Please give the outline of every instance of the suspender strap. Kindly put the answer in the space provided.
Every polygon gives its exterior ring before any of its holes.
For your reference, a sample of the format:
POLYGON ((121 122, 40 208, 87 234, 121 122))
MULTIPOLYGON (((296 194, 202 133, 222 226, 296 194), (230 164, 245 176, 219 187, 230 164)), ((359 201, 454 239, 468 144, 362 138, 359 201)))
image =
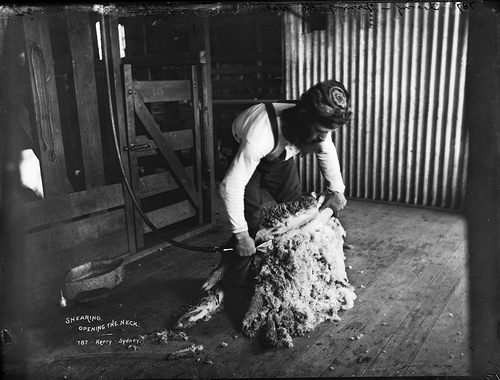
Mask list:
POLYGON ((274 146, 273 151, 276 149, 279 143, 279 139, 278 126, 276 113, 274 107, 272 103, 265 103, 266 110, 270 121, 274 138, 274 146))

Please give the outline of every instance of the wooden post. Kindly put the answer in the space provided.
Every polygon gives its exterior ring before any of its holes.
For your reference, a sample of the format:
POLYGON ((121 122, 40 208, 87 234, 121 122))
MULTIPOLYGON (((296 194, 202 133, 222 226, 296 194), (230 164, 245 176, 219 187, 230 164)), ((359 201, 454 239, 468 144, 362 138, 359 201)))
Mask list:
POLYGON ((93 51, 93 46, 91 37, 90 20, 87 12, 68 10, 66 11, 70 48, 72 60, 74 82, 80 132, 86 189, 90 189, 103 186, 105 182, 104 177, 104 172, 103 157, 97 98, 93 51))
MULTIPOLYGON (((127 143, 130 147, 131 144, 137 144, 136 139, 134 103, 132 72, 131 65, 126 64, 123 68, 125 96, 126 112, 127 134, 127 143)), ((129 163, 131 187, 134 191, 134 195, 136 199, 140 199, 139 190, 140 186, 137 155, 135 152, 129 150, 127 154, 129 163)), ((134 217, 136 230, 135 234, 138 247, 144 246, 144 224, 138 211, 134 209, 134 217)))
POLYGON ((203 24, 201 29, 203 38, 204 60, 202 67, 202 80, 203 92, 202 96, 203 116, 204 152, 203 158, 204 160, 203 179, 206 189, 204 193, 205 217, 206 221, 215 224, 215 208, 211 206, 215 199, 215 169, 214 165, 215 159, 215 142, 213 130, 212 95, 211 62, 210 41, 208 17, 203 17, 203 24))
POLYGON ((38 139, 40 155, 40 162, 45 198, 72 192, 72 188, 67 178, 63 139, 61 129, 56 83, 52 51, 51 47, 47 16, 37 15, 36 19, 24 21, 25 42, 27 63, 30 70, 30 76, 38 139))
MULTIPOLYGON (((111 83, 111 91, 114 96, 116 109, 115 110, 116 119, 115 119, 118 132, 119 144, 120 148, 127 146, 127 137, 126 130, 124 106, 123 83, 121 69, 121 62, 119 46, 118 23, 117 18, 112 16, 105 16, 101 18, 101 35, 103 39, 106 39, 107 43, 102 46, 110 46, 112 72, 111 83)), ((137 248, 141 247, 141 242, 136 241, 134 213, 134 207, 130 196, 124 185, 123 186, 125 205, 127 232, 130 254, 137 252, 137 248)), ((127 175, 130 182, 130 169, 128 159, 122 160, 126 175, 127 175)), ((105 67, 105 70, 110 69, 105 67)))
POLYGON ((199 224, 203 223, 204 217, 203 189, 202 170, 202 138, 200 120, 200 114, 201 106, 199 98, 199 92, 198 69, 197 65, 191 65, 192 98, 194 131, 194 142, 196 158, 196 182, 198 193, 199 206, 198 209, 199 224))

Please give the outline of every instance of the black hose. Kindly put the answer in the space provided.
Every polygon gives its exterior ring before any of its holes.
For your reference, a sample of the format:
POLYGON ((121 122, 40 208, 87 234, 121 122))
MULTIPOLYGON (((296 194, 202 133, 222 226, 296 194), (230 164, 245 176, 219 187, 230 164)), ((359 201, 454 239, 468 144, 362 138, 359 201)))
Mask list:
POLYGON ((102 46, 105 68, 104 68, 106 83, 110 116, 111 124, 113 135, 114 144, 123 181, 135 207, 143 220, 161 239, 177 247, 188 250, 203 252, 215 252, 219 253, 232 251, 232 248, 215 246, 192 246, 177 241, 171 238, 156 228, 152 222, 142 210, 134 194, 126 174, 121 155, 120 146, 118 141, 118 137, 115 120, 113 100, 110 75, 111 67, 110 68, 108 35, 106 34, 106 25, 109 31, 109 26, 106 19, 107 16, 101 14, 102 42, 102 46))

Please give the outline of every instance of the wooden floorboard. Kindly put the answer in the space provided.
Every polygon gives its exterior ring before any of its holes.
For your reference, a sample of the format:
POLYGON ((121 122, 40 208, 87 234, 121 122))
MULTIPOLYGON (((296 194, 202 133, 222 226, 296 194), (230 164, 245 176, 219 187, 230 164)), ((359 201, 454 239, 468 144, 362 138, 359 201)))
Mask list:
POLYGON ((464 373, 463 369, 457 370, 460 362, 464 362, 468 359, 464 357, 466 353, 461 351, 462 343, 467 340, 468 332, 468 309, 464 303, 467 281, 465 280, 467 276, 465 264, 460 256, 457 261, 460 261, 461 266, 458 270, 458 285, 452 293, 450 298, 439 318, 429 333, 420 349, 405 373, 406 376, 414 375, 417 376, 456 376, 464 373))
MULTIPOLYGON (((356 329, 362 325, 362 321, 356 320, 352 321, 351 310, 340 316, 350 322, 346 325, 343 321, 338 325, 341 330, 337 329, 337 324, 324 324, 324 327, 334 328, 333 333, 329 329, 325 331, 321 340, 316 335, 318 331, 311 333, 309 337, 295 339, 295 347, 289 351, 294 353, 290 360, 282 361, 281 355, 275 355, 271 357, 263 355, 248 363, 244 372, 251 376, 257 376, 264 366, 266 370, 265 376, 307 376, 312 373, 316 375, 323 372, 333 358, 329 360, 331 350, 335 351, 330 344, 342 344, 348 341, 349 337, 356 333, 356 329), (278 361, 274 364, 273 359, 278 361)), ((367 218, 365 219, 370 226, 370 238, 364 238, 357 237, 355 241, 358 248, 348 251, 346 264, 353 267, 348 270, 348 275, 360 299, 356 303, 363 302, 360 295, 365 290, 359 287, 364 283, 366 291, 370 288, 368 284, 378 278, 383 279, 380 272, 381 268, 389 266, 393 260, 394 250, 388 249, 389 245, 397 243, 398 234, 414 224, 413 218, 403 217, 399 218, 394 215, 395 223, 375 223, 367 218), (377 262, 377 268, 370 269, 369 261, 377 262), (385 236, 390 236, 386 240, 385 236)), ((230 353, 222 359, 226 368, 241 367, 234 364, 233 355, 230 353)), ((368 315, 363 305, 363 311, 360 315, 361 320, 368 315)), ((393 249, 397 251, 401 250, 400 245, 393 245, 393 249)), ((356 233, 354 229, 351 235, 360 236, 356 233)))
POLYGON ((345 313, 337 331, 327 331, 317 343, 322 343, 310 349, 301 359, 284 373, 288 375, 294 373, 301 375, 307 370, 306 363, 310 363, 309 367, 327 376, 361 376, 377 355, 382 354, 387 341, 406 316, 415 300, 421 295, 427 284, 427 277, 432 276, 437 270, 440 248, 431 243, 451 227, 446 223, 449 217, 445 216, 432 224, 426 226, 428 230, 417 233, 414 229, 407 232, 407 239, 414 241, 403 247, 397 237, 389 243, 378 245, 378 249, 388 255, 386 260, 381 260, 377 254, 378 250, 374 249, 371 255, 367 256, 363 267, 370 267, 370 260, 379 270, 364 272, 362 282, 366 284, 364 289, 357 291, 359 297, 354 308, 345 313), (362 334, 362 339, 350 340, 362 334), (427 255, 433 260, 427 263, 427 255))
MULTIPOLYGON (((461 251, 457 250, 455 255, 450 258, 442 270, 435 274, 429 283, 423 283, 424 286, 429 285, 425 291, 425 293, 417 302, 412 305, 414 301, 410 298, 409 305, 412 308, 402 321, 388 341, 384 348, 387 354, 378 356, 363 375, 372 376, 396 376, 400 374, 404 374, 416 355, 426 337, 429 333, 444 308, 457 284, 459 255, 461 251)), ((409 289, 411 292, 416 285, 411 284, 409 289)))
MULTIPOLYGON (((116 342, 120 338, 130 338, 165 327, 170 328, 183 308, 199 298, 198 289, 219 260, 218 254, 193 252, 171 247, 127 265, 124 282, 105 298, 54 310, 50 316, 24 326, 24 335, 6 353, 12 364, 6 371, 23 368, 30 378, 146 378, 214 378, 380 376, 465 376, 469 374, 467 293, 465 223, 460 214, 371 202, 350 200, 347 208, 341 213, 341 221, 347 233, 347 242, 355 247, 345 251, 348 276, 358 296, 353 309, 340 313, 342 320, 337 323, 326 322, 305 336, 294 338, 294 347, 290 349, 266 349, 258 340, 244 337, 240 332, 240 325, 250 294, 246 289, 231 288, 227 293, 226 310, 186 331, 190 339, 186 342, 173 342, 163 345, 148 343, 135 352, 116 342), (103 331, 107 335, 78 331, 78 324, 65 324, 65 317, 86 314, 99 316, 104 323, 120 319, 136 321, 138 326, 120 326, 103 331), (198 361, 194 358, 172 361, 165 360, 166 354, 192 343, 203 344, 204 350, 198 361), (77 339, 115 339, 110 346, 77 345, 77 339)), ((190 239, 190 243, 202 245, 222 244, 229 236, 226 222, 221 222, 212 230, 190 239)))

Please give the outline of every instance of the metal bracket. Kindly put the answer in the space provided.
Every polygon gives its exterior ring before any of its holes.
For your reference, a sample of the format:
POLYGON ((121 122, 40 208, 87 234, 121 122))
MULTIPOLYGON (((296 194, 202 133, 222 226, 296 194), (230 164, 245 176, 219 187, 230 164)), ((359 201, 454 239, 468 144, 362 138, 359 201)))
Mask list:
POLYGON ((134 151, 141 150, 152 149, 151 145, 150 144, 146 144, 138 145, 130 144, 129 146, 126 146, 122 149, 125 151, 134 151))

